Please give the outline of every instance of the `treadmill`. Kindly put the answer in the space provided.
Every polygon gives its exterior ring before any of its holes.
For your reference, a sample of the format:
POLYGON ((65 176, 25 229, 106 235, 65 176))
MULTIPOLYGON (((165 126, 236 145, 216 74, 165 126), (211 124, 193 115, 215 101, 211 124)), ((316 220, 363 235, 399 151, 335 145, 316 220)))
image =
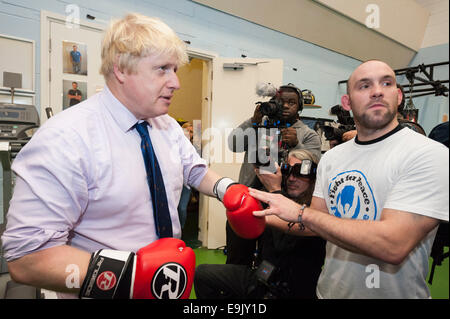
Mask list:
MULTIPOLYGON (((0 237, 6 228, 6 217, 9 207, 9 203, 12 197, 15 178, 11 170, 11 165, 16 156, 29 140, 40 125, 39 116, 34 105, 28 105, 0 102, 0 158, 2 167, 3 179, 3 196, 2 198, 3 210, 0 214, 0 237)), ((0 299, 36 299, 41 298, 41 294, 40 289, 16 283, 9 276, 7 264, 4 258, 0 238, 0 299)))

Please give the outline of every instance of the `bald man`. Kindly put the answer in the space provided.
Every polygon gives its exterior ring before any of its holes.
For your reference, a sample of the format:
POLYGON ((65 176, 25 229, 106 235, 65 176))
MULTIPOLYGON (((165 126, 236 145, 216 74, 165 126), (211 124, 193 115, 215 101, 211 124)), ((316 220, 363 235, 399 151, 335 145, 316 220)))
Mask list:
POLYGON ((296 222, 301 226, 291 230, 300 235, 316 234, 328 240, 325 265, 320 276, 316 292, 319 298, 431 298, 426 281, 428 270, 428 259, 440 220, 449 221, 449 179, 448 175, 449 153, 447 148, 412 130, 403 128, 399 125, 396 115, 402 96, 396 85, 395 72, 385 62, 373 60, 363 63, 354 70, 348 81, 348 90, 341 100, 343 107, 353 112, 357 133, 357 137, 326 152, 319 163, 313 200, 310 207, 297 204, 280 195, 251 190, 251 195, 269 204, 267 209, 253 214, 258 216, 275 215, 288 222, 296 222))

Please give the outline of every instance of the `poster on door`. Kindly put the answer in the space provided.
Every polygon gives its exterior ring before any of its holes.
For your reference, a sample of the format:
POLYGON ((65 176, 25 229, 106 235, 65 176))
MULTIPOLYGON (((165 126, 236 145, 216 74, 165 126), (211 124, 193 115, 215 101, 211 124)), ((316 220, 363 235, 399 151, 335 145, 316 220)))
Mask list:
POLYGON ((62 45, 63 63, 63 73, 70 74, 87 75, 87 64, 88 60, 87 53, 87 46, 86 44, 69 41, 63 41, 62 45))
POLYGON ((68 80, 63 80, 63 110, 64 110, 83 101, 87 98, 87 82, 76 81, 68 80))

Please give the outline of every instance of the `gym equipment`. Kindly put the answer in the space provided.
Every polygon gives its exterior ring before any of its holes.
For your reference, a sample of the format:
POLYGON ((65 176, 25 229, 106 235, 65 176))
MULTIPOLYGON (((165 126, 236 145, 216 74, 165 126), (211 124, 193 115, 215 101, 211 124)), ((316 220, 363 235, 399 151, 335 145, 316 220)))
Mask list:
MULTIPOLYGON (((3 179, 3 211, 0 215, 0 237, 3 233, 6 226, 6 217, 9 207, 9 203, 11 199, 15 180, 11 168, 12 162, 31 137, 40 124, 39 116, 36 110, 35 106, 10 103, 0 103, 0 160, 2 165, 3 179)), ((0 241, 0 277, 4 277, 0 281, 0 297, 20 299, 36 298, 40 296, 40 290, 33 287, 18 284, 11 280, 7 282, 5 288, 1 283, 9 279, 7 264, 3 257, 2 245, 0 241)))

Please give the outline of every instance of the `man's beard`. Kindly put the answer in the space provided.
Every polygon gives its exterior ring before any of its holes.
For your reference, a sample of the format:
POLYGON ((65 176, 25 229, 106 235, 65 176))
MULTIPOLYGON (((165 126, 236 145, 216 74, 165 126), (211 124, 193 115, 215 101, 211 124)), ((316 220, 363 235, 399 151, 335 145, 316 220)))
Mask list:
POLYGON ((396 114, 395 110, 392 110, 388 108, 386 108, 387 111, 381 116, 372 113, 364 113, 361 115, 357 114, 353 114, 355 121, 356 122, 360 124, 360 126, 361 126, 367 129, 381 129, 387 126, 395 118, 396 114))

